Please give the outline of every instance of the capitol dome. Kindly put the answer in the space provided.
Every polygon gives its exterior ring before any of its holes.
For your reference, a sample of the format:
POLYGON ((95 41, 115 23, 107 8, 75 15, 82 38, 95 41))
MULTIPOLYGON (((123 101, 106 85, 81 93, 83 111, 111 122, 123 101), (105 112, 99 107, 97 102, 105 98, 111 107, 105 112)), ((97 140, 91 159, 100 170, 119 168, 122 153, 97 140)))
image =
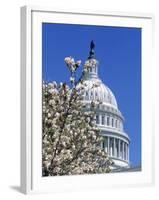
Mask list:
POLYGON ((84 75, 83 81, 84 89, 84 96, 83 101, 89 110, 90 105, 92 101, 98 105, 95 111, 96 115, 96 121, 97 127, 101 130, 101 134, 105 140, 101 144, 101 146, 106 152, 109 156, 114 162, 112 170, 117 171, 121 171, 121 170, 129 167, 129 148, 130 140, 128 134, 124 130, 124 118, 118 107, 116 98, 113 93, 102 81, 98 76, 98 70, 99 62, 95 58, 94 48, 95 46, 92 40, 90 47, 90 51, 89 56, 85 63, 83 71, 84 75))
POLYGON ((88 79, 90 80, 85 80, 85 84, 86 86, 84 96, 84 100, 90 101, 94 100, 95 101, 101 101, 103 103, 113 107, 117 109, 118 108, 116 99, 114 95, 110 89, 104 84, 102 82, 100 79, 88 79), (96 85, 96 87, 93 86, 96 85))

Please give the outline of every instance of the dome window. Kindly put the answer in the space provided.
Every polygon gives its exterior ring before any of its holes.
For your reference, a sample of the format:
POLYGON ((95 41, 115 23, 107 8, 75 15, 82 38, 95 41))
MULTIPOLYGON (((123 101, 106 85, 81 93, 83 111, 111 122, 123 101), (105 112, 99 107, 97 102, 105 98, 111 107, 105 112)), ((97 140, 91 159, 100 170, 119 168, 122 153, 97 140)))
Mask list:
POLYGON ((106 124, 105 123, 105 118, 106 117, 102 116, 102 125, 106 124))
POLYGON ((103 150, 105 148, 105 144, 103 140, 102 145, 103 150))
POLYGON ((99 124, 99 115, 96 115, 96 124, 99 124))
POLYGON ((116 120, 115 126, 117 129, 117 118, 116 120))
POLYGON ((85 99, 88 100, 89 98, 88 91, 86 91, 85 95, 85 99))
POLYGON ((114 127, 114 119, 112 117, 112 127, 114 127))
POLYGON ((110 119, 109 116, 108 118, 107 116, 107 126, 109 126, 110 122, 109 123, 110 119))

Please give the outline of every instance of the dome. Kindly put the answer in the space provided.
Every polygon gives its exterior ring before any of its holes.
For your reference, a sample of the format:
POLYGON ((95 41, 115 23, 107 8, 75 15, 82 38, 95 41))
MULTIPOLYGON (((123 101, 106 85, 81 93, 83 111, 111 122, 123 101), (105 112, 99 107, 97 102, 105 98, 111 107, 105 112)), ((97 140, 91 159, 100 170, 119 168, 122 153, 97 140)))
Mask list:
POLYGON ((89 56, 84 65, 83 72, 82 85, 78 85, 84 89, 83 97, 84 103, 89 106, 86 107, 86 111, 90 108, 89 105, 92 101, 97 102, 101 102, 101 106, 95 107, 95 118, 97 127, 101 130, 100 134, 103 138, 101 145, 102 149, 107 153, 114 163, 112 167, 112 171, 121 171, 124 169, 129 168, 129 148, 130 140, 128 134, 124 130, 124 118, 118 107, 116 99, 113 93, 102 81, 99 77, 98 74, 99 63, 95 56, 95 50, 94 52, 95 45, 93 40, 90 45, 90 49, 89 56))
POLYGON ((87 101, 92 101, 92 100, 96 101, 100 101, 104 104, 106 104, 111 107, 118 108, 116 99, 114 95, 110 89, 104 84, 98 76, 98 71, 99 61, 94 58, 93 53, 88 57, 88 58, 85 63, 83 73, 84 71, 84 77, 83 79, 85 88, 84 95, 84 100, 87 101))
POLYGON ((84 95, 84 100, 87 101, 99 101, 112 107, 118 108, 116 99, 114 95, 110 89, 99 79, 89 79, 84 81, 85 88, 84 95))

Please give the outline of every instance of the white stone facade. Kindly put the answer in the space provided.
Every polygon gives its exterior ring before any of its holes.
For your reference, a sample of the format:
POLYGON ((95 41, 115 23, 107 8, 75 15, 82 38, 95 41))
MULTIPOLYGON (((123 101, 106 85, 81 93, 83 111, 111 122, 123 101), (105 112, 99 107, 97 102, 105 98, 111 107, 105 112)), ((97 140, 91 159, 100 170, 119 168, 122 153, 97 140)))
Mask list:
POLYGON ((86 66, 89 70, 85 73, 84 80, 85 90, 84 99, 84 103, 88 106, 87 108, 89 109, 89 106, 92 100, 98 104, 99 104, 98 107, 95 112, 96 112, 96 123, 99 128, 100 128, 102 136, 104 137, 104 141, 101 145, 102 147, 107 153, 114 162, 114 165, 113 170, 122 168, 129 167, 129 148, 130 140, 127 134, 124 130, 123 123, 124 125, 124 119, 121 113, 118 108, 117 102, 115 97, 111 90, 106 86, 98 76, 98 66, 99 64, 97 60, 93 57, 94 58, 88 58, 88 59, 85 63, 85 68, 86 66), (101 102, 101 104, 98 103, 101 102))

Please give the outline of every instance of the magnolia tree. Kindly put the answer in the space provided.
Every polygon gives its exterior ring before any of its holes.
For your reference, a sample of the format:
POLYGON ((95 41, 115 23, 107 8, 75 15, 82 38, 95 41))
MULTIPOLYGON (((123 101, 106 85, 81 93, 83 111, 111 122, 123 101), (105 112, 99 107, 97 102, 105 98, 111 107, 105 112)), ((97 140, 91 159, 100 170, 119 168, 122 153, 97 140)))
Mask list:
POLYGON ((43 176, 65 175, 69 175, 91 173, 103 173, 110 172, 110 166, 112 165, 112 161, 108 157, 104 150, 101 147, 101 143, 103 139, 100 135, 100 131, 97 127, 95 121, 95 112, 94 112, 96 104, 93 102, 91 102, 89 110, 87 108, 87 112, 83 102, 84 84, 82 77, 87 70, 87 66, 77 82, 76 72, 82 61, 75 62, 73 58, 69 57, 64 59, 71 75, 70 77, 71 87, 64 83, 58 85, 56 82, 48 83, 43 83, 43 123, 42 164, 42 170, 43 176))

